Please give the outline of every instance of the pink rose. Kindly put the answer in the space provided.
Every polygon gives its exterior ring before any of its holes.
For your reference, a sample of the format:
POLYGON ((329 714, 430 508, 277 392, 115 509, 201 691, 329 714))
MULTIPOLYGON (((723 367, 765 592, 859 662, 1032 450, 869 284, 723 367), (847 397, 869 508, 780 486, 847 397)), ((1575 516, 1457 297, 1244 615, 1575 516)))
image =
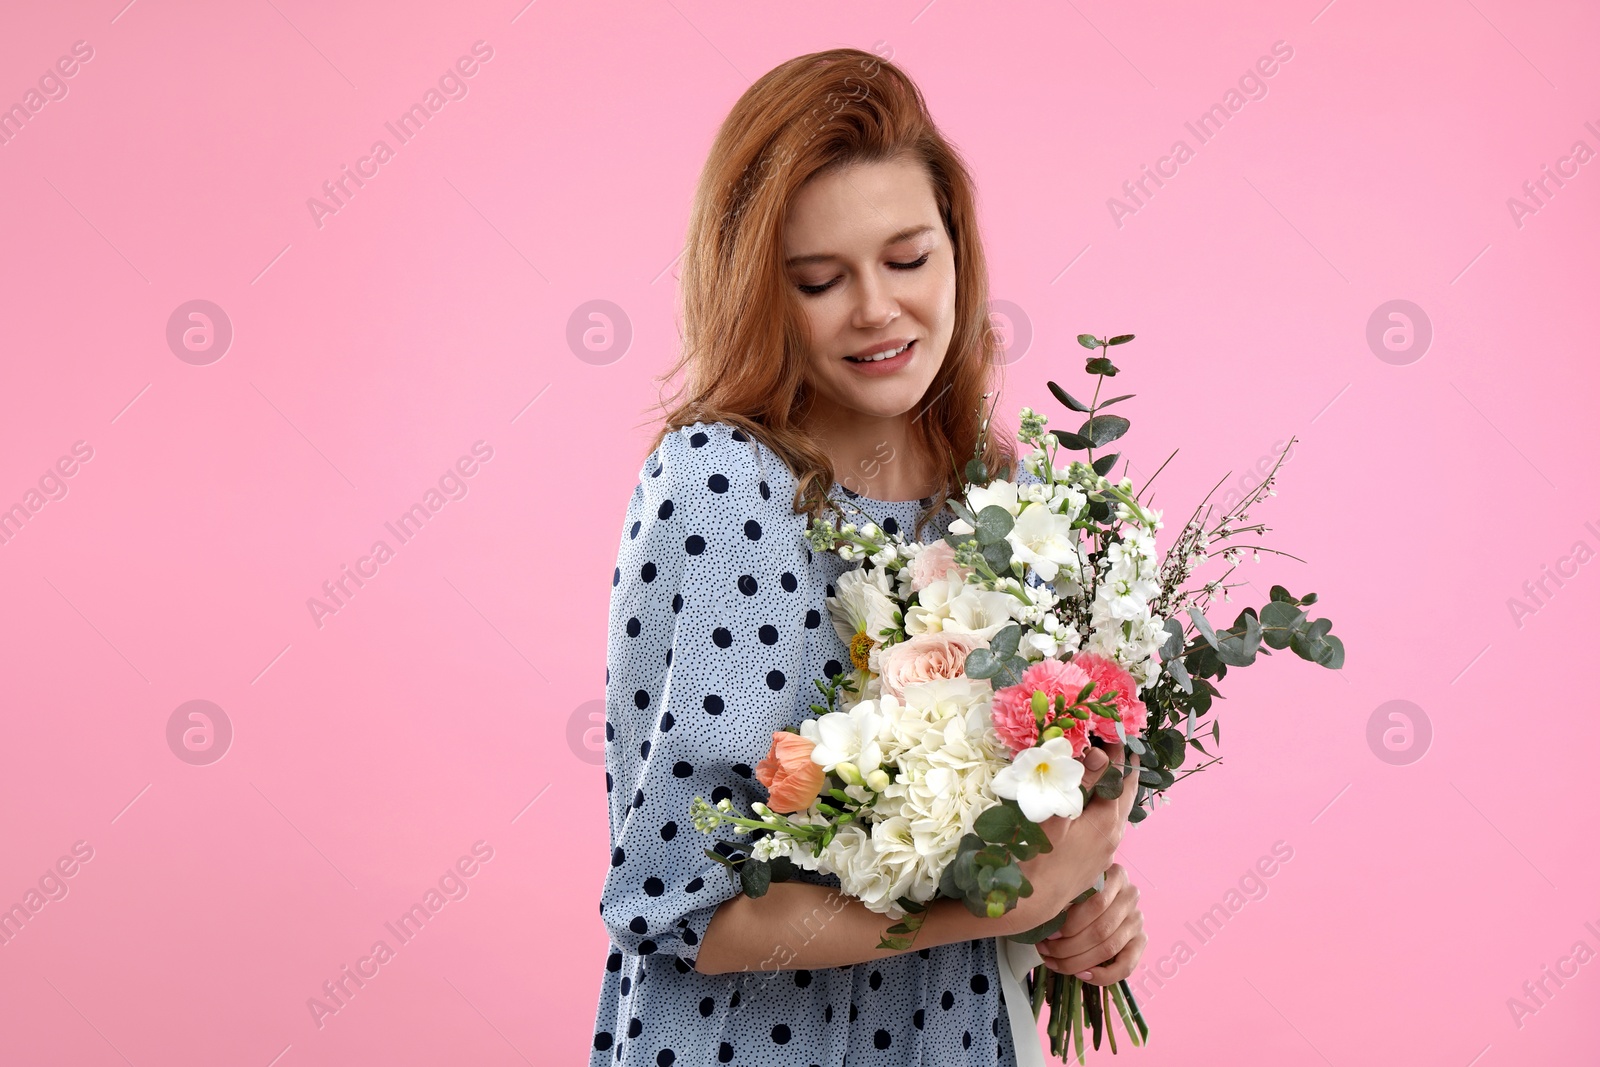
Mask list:
POLYGON ((941 539, 931 543, 915 556, 910 565, 913 592, 919 592, 930 583, 954 575, 965 576, 969 569, 956 566, 954 559, 955 548, 941 539))
POLYGON ((880 678, 883 689, 897 698, 902 697, 906 687, 929 681, 952 679, 964 676, 966 656, 974 649, 987 646, 987 642, 981 635, 965 632, 938 631, 915 635, 884 650, 880 660, 880 678))
MULTIPOLYGON (((1108 693, 1115 691, 1116 695, 1112 700, 1127 735, 1137 735, 1147 724, 1147 707, 1138 694, 1138 683, 1124 668, 1112 659, 1093 653, 1078 653, 1071 662, 1097 684, 1089 699, 1102 702, 1108 693)), ((1119 743, 1115 720, 1093 716, 1092 721, 1094 733, 1107 743, 1119 743)))
MULTIPOLYGON (((998 690, 992 699, 991 716, 996 732, 1014 754, 1039 743, 1039 727, 1031 707, 1034 692, 1041 692, 1048 698, 1049 714, 1053 718, 1056 697, 1061 696, 1069 706, 1092 677, 1075 663, 1048 658, 1026 668, 1018 684, 998 690)), ((1069 716, 1056 722, 1071 745, 1075 757, 1082 755, 1088 745, 1089 723, 1069 716)))

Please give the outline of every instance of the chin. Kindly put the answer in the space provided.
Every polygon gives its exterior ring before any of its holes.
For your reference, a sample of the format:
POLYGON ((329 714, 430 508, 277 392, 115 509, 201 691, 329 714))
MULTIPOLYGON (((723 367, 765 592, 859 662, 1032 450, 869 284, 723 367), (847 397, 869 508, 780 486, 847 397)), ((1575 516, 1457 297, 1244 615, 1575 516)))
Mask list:
POLYGON ((842 398, 841 403, 849 409, 864 415, 883 418, 891 418, 917 410, 927 390, 900 389, 873 391, 857 391, 842 398))

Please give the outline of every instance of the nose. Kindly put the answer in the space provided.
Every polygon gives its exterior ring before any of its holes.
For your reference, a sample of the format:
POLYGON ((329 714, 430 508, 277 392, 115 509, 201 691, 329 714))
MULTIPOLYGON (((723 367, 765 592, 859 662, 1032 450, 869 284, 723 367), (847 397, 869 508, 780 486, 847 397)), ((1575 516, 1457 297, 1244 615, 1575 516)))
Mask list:
POLYGON ((873 272, 864 275, 857 291, 859 295, 854 314, 854 326, 864 330, 881 330, 897 318, 900 311, 887 280, 873 272))

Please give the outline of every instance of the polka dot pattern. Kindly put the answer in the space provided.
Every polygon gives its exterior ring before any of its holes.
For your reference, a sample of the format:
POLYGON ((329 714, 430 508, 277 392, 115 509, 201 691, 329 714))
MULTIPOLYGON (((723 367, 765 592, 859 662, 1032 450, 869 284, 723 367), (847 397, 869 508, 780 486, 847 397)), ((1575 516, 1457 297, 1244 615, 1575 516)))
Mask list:
MULTIPOLYGON (((849 654, 827 618, 825 595, 848 564, 833 555, 807 550, 804 517, 790 514, 796 481, 780 459, 726 423, 700 423, 669 433, 643 465, 624 520, 612 586, 607 654, 606 735, 610 852, 600 911, 611 941, 602 971, 590 1066, 739 1064, 743 1067, 900 1067, 953 1064, 1016 1067, 991 938, 939 946, 848 967, 702 975, 692 967, 716 907, 738 894, 736 879, 704 854, 714 840, 692 828, 687 815, 691 797, 729 798, 743 810, 766 795, 750 770, 767 752, 773 731, 799 723, 816 694, 810 680, 838 670, 849 654)), ((922 502, 875 501, 836 486, 833 495, 887 529, 913 530, 922 502)), ((780 967, 809 937, 808 929, 775 933, 772 967, 780 967)), ((943 535, 946 517, 923 529, 925 542, 943 535)), ((804 881, 836 888, 834 877, 800 872, 804 881)))

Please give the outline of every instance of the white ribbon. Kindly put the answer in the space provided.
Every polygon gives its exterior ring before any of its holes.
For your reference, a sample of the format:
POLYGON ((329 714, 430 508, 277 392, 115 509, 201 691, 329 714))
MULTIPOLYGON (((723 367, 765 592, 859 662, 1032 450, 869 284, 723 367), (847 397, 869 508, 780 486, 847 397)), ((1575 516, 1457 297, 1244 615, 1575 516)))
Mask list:
POLYGON ((1018 1067, 1046 1067, 1037 1025, 1023 978, 1043 960, 1035 945, 1016 941, 1005 937, 994 938, 1001 986, 1010 1019, 1013 1043, 1018 1067))

